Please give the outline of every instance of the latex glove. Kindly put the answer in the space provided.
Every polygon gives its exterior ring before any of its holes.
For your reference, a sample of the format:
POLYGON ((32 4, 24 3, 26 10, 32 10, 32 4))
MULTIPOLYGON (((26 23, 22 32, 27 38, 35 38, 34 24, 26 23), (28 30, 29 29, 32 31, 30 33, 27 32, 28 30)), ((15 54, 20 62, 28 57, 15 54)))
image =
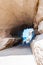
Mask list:
POLYGON ((23 42, 24 46, 26 43, 26 45, 30 45, 30 44, 32 40, 35 36, 35 33, 33 28, 27 28, 26 30, 25 28, 22 34, 23 42))

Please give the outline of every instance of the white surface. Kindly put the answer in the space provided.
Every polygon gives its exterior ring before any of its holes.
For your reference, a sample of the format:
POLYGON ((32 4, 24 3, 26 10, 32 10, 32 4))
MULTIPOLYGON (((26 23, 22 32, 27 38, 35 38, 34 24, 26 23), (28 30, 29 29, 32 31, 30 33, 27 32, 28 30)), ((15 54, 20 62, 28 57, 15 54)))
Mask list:
POLYGON ((24 47, 12 47, 14 48, 9 48, 2 51, 0 51, 0 65, 36 65, 36 63, 33 55, 32 54, 31 49, 29 47, 25 48, 27 47, 22 48, 24 47))
POLYGON ((4 57, 0 57, 0 65, 36 65, 36 63, 35 63, 33 55, 25 55, 23 56, 10 56, 4 57))
POLYGON ((2 50, 1 52, 0 50, 0 56, 5 56, 16 55, 31 55, 32 53, 30 47, 21 47, 18 46, 14 47, 2 50))

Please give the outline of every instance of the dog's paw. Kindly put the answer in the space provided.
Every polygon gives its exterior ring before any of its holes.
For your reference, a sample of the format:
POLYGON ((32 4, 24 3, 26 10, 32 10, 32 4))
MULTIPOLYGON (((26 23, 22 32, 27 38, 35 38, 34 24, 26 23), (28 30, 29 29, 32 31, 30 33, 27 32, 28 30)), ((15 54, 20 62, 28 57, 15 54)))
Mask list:
POLYGON ((31 44, 32 51, 35 57, 36 61, 38 65, 43 65, 43 34, 37 36, 36 37, 31 44))

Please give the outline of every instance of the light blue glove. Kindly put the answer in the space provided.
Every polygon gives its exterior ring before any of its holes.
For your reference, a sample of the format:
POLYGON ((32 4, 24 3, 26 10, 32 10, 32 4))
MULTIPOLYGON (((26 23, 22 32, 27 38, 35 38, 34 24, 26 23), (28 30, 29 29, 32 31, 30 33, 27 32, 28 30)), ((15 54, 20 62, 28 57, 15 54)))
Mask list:
POLYGON ((25 45, 30 45, 30 44, 32 40, 35 36, 35 33, 33 28, 27 28, 26 30, 25 28, 22 34, 23 44, 23 45, 27 44, 25 45))

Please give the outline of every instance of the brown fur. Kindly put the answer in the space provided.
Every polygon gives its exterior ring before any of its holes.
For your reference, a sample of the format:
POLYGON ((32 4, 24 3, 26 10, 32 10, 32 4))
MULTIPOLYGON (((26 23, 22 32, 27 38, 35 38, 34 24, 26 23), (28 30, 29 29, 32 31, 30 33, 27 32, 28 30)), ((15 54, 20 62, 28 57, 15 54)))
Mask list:
POLYGON ((36 25, 36 29, 42 20, 43 22, 43 0, 38 0, 38 7, 37 12, 35 18, 35 25, 36 23, 35 27, 36 25))
MULTIPOLYGON (((2 41, 3 41, 2 38, 5 37, 9 37, 11 32, 11 30, 17 30, 17 27, 19 27, 25 24, 25 25, 32 26, 30 25, 34 24, 34 28, 35 28, 37 33, 38 29, 38 26, 43 19, 43 0, 0 0, 0 36, 2 41)), ((43 30, 43 29, 42 28, 42 30, 43 30)), ((8 39, 8 41, 9 41, 9 40, 8 39)), ((3 50, 3 47, 2 48, 3 50)), ((1 48, 0 47, 0 49, 1 49, 1 48)))
MULTIPOLYGON (((32 25, 34 20, 35 14, 36 16, 36 12, 37 6, 36 8, 38 1, 39 0, 0 0, 0 33, 1 31, 3 37, 3 35, 7 35, 8 32, 9 33, 10 30, 14 27, 15 27, 19 26, 23 24, 32 25), (7 30, 7 34, 6 31, 6 29, 7 30), (4 32, 6 33, 3 33, 4 32)), ((1 35, 0 34, 0 36, 1 36, 1 35)))

